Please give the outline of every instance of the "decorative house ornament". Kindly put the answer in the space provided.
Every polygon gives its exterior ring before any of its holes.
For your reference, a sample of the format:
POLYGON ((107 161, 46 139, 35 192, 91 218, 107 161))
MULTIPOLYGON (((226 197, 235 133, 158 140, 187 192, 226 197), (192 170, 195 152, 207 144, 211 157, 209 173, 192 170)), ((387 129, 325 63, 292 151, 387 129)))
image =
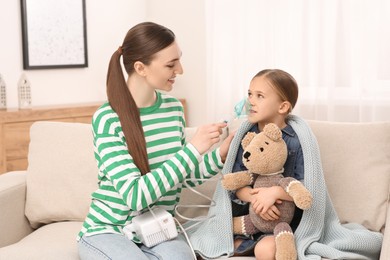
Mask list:
POLYGON ((0 109, 6 109, 7 105, 6 107, 6 85, 4 80, 1 74, 0 75, 0 109))
POLYGON ((27 77, 26 74, 23 73, 20 78, 18 84, 18 88, 19 108, 22 109, 28 109, 32 107, 31 94, 31 86, 30 82, 27 77))

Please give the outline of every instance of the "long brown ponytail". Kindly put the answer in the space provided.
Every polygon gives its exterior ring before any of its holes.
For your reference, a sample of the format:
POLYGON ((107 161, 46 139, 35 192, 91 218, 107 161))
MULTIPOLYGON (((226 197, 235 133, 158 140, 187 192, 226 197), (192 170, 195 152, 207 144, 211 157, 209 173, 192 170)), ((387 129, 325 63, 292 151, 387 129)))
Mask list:
POLYGON ((121 53, 123 56, 123 64, 128 75, 134 74, 134 63, 139 60, 146 65, 149 65, 153 58, 155 53, 167 47, 174 42, 175 36, 172 31, 165 27, 151 22, 145 22, 137 25, 130 29, 127 34, 121 47, 113 53, 109 64, 107 76, 107 96, 110 104, 114 111, 118 114, 129 152, 132 157, 135 164, 140 169, 142 176, 150 171, 146 147, 146 143, 141 121, 139 110, 130 92, 125 80, 120 62, 121 53))

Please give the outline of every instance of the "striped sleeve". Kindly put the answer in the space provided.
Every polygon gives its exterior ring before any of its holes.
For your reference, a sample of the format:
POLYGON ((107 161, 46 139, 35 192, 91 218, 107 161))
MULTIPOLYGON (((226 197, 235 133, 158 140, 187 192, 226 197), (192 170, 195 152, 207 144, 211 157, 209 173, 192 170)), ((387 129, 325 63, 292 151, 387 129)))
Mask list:
POLYGON ((220 156, 219 149, 220 148, 216 148, 216 149, 203 155, 202 160, 200 164, 196 165, 195 171, 194 171, 190 174, 188 178, 191 179, 197 179, 197 181, 186 181, 186 182, 189 186, 193 186, 202 184, 203 183, 202 179, 207 179, 212 177, 216 175, 222 170, 223 164, 220 156))
MULTIPOLYGON (((131 210, 136 211, 142 210, 155 202, 162 196, 172 190, 177 188, 176 185, 180 183, 192 172, 198 167, 201 157, 195 147, 189 144, 175 154, 169 159, 150 172, 142 176, 139 170, 134 163, 132 158, 128 152, 121 130, 118 118, 111 112, 106 113, 103 108, 100 114, 93 121, 93 127, 95 151, 95 156, 97 160, 100 173, 99 179, 102 181, 108 179, 120 197, 131 210)), ((104 193, 105 199, 108 199, 110 186, 106 186, 108 190, 104 191, 104 186, 100 185, 100 192, 104 193)), ((112 201, 118 198, 112 197, 112 201)))

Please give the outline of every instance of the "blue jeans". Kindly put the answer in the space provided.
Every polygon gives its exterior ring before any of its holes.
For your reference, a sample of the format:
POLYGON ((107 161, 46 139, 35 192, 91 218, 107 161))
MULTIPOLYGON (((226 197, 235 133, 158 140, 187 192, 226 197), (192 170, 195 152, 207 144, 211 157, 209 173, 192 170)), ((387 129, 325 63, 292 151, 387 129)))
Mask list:
POLYGON ((98 260, 102 259, 106 260, 110 259, 114 260, 121 259, 132 260, 130 259, 143 260, 189 260, 193 259, 193 254, 191 249, 184 239, 179 238, 180 236, 172 240, 166 241, 149 248, 141 244, 137 244, 120 234, 115 234, 108 233, 104 234, 100 234, 91 236, 83 236, 78 243, 79 255, 82 260, 98 260))

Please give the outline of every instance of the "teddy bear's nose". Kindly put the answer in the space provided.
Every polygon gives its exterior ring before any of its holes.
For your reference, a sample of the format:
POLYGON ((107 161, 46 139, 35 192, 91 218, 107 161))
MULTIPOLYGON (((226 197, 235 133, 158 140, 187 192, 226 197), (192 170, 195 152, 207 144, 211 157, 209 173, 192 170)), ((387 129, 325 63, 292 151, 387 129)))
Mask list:
POLYGON ((247 159, 250 157, 251 153, 247 151, 247 153, 246 151, 243 156, 246 160, 247 159))

